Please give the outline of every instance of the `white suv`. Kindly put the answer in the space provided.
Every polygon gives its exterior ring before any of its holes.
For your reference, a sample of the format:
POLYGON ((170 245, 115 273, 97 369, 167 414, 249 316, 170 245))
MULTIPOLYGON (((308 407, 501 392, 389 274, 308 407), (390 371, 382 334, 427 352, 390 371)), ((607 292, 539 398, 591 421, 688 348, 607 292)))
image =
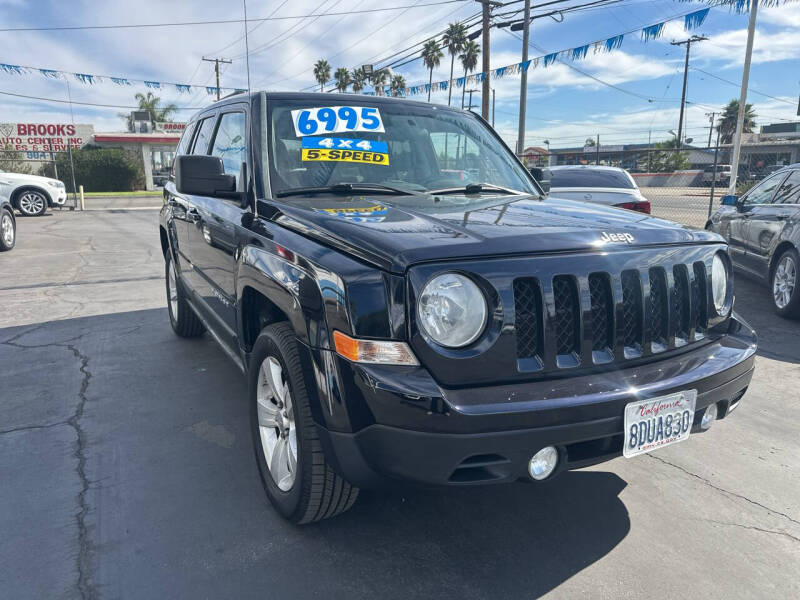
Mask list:
POLYGON ((56 205, 63 206, 66 201, 66 192, 64 184, 56 179, 32 175, 6 172, 0 170, 0 198, 6 198, 23 216, 39 216, 45 214, 47 208, 56 205))

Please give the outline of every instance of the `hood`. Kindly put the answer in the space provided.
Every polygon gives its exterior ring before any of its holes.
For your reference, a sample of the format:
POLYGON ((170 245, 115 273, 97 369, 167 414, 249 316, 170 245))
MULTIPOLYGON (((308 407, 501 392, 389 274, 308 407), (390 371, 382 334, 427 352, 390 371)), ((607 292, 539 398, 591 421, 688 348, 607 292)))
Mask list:
POLYGON ((714 233, 693 229, 635 212, 582 202, 550 197, 541 199, 536 196, 482 196, 477 202, 475 197, 443 196, 438 202, 428 195, 408 196, 319 196, 301 197, 281 202, 260 202, 258 212, 287 227, 371 261, 381 267, 394 272, 403 272, 411 265, 423 262, 494 256, 597 250, 609 251, 639 246, 717 242, 722 239, 714 233))
POLYGON ((42 184, 59 182, 53 178, 34 175, 14 173, 4 172, 0 172, 0 181, 19 182, 26 182, 42 184))

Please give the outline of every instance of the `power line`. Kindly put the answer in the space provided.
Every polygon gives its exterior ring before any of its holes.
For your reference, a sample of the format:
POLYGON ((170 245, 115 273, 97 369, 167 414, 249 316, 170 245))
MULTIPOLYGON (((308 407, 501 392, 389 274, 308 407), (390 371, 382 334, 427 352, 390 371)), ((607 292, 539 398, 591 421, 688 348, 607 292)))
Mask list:
MULTIPOLYGON (((10 96, 19 98, 30 99, 63 104, 73 104, 98 107, 109 108, 138 109, 141 107, 137 106, 104 104, 84 102, 56 99, 8 92, 0 91, 0 95, 10 96)), ((195 111, 204 108, 204 106, 186 107, 176 107, 173 109, 178 110, 195 111)))
MULTIPOLYGON (((203 25, 238 24, 244 23, 243 19, 229 19, 225 20, 190 21, 154 23, 74 26, 30 27, 12 27, 0 28, 0 32, 60 31, 87 30, 148 28, 194 26, 203 25)), ((303 19, 311 17, 324 16, 336 16, 394 11, 412 7, 418 8, 465 2, 469 0, 440 0, 440 1, 423 4, 376 8, 351 11, 327 12, 329 13, 297 15, 248 19, 248 23, 270 21, 303 19)))
MULTIPOLYGON (((689 69, 697 71, 726 83, 733 85, 738 88, 742 85, 721 77, 696 67, 690 66, 689 69)), ((748 87, 748 92, 753 92, 759 95, 794 106, 796 102, 767 94, 754 89, 752 87, 748 87)))

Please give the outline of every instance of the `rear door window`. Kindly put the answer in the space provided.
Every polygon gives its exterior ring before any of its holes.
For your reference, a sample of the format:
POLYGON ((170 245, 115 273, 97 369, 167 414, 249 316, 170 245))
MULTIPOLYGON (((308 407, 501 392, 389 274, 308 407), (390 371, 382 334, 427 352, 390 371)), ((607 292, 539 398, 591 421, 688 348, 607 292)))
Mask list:
POLYGON ((744 199, 745 204, 750 205, 759 205, 772 203, 776 190, 786 176, 784 172, 769 177, 758 184, 748 192, 744 199))
POLYGON ((784 204, 800 204, 800 170, 794 170, 779 188, 776 194, 776 202, 784 204))

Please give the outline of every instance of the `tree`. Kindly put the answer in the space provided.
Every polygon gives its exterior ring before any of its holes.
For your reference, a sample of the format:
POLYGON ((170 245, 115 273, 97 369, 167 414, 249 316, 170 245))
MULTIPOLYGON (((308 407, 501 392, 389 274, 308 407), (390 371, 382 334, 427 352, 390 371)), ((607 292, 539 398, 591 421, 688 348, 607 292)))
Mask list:
POLYGON ((347 68, 339 67, 334 74, 334 78, 336 82, 336 87, 340 93, 345 92, 351 81, 349 72, 347 68))
MULTIPOLYGON (((158 122, 170 122, 172 116, 177 110, 176 104, 171 103, 161 107, 161 97, 156 96, 151 92, 147 92, 146 96, 140 93, 135 94, 135 99, 138 105, 138 110, 147 111, 152 125, 158 122)), ((121 114, 120 116, 126 120, 129 132, 134 130, 133 122, 130 114, 121 114)))
POLYGON ((447 50, 451 57, 450 78, 448 84, 448 105, 451 105, 452 85, 454 66, 454 62, 456 55, 462 51, 467 40, 466 29, 464 25, 460 23, 450 23, 442 37, 442 44, 447 50))
POLYGON ((316 80, 320 85, 320 91, 324 93, 324 84, 330 79, 331 71, 331 66, 326 60, 320 59, 315 63, 313 71, 316 80))
POLYGON ((0 149, 0 171, 23 174, 31 174, 32 170, 30 165, 24 161, 24 155, 22 152, 14 151, 12 144, 8 144, 1 148, 0 149))
POLYGON ((443 53, 437 41, 435 40, 430 40, 425 43, 422 53, 423 62, 430 73, 428 91, 428 102, 430 102, 432 83, 432 77, 433 69, 439 66, 442 58, 443 58, 443 53))
POLYGON ((587 138, 585 141, 585 146, 588 147, 594 147, 596 144, 596 142, 594 138, 587 138))
POLYGON ((649 162, 650 162, 649 171, 658 173, 671 172, 688 169, 690 165, 688 152, 681 152, 677 151, 677 139, 673 138, 666 141, 654 144, 654 150, 650 153, 649 162))
POLYGON ((404 93, 406 86, 406 82, 403 76, 399 74, 395 74, 391 79, 390 88, 392 96, 396 97, 404 95, 404 93))
POLYGON ((358 68, 353 70, 351 74, 351 78, 352 88, 354 93, 360 93, 364 88, 367 81, 367 77, 362 68, 358 68))
POLYGON ((466 89, 466 80, 470 72, 474 70, 477 65, 477 61, 480 54, 480 46, 475 42, 469 39, 463 47, 463 52, 459 57, 462 66, 464 70, 465 81, 462 87, 462 107, 463 109, 466 89))
POLYGON ((380 69, 373 73, 372 80, 376 95, 383 95, 384 91, 384 87, 389 77, 389 72, 384 69, 380 69))
MULTIPOLYGON (((739 108, 739 104, 738 100, 734 99, 728 103, 723 112, 717 128, 720 134, 720 140, 722 144, 732 143, 735 134, 739 108)), ((756 114, 754 113, 752 104, 746 104, 745 109, 743 128, 743 133, 748 133, 752 132, 755 125, 756 114)))

